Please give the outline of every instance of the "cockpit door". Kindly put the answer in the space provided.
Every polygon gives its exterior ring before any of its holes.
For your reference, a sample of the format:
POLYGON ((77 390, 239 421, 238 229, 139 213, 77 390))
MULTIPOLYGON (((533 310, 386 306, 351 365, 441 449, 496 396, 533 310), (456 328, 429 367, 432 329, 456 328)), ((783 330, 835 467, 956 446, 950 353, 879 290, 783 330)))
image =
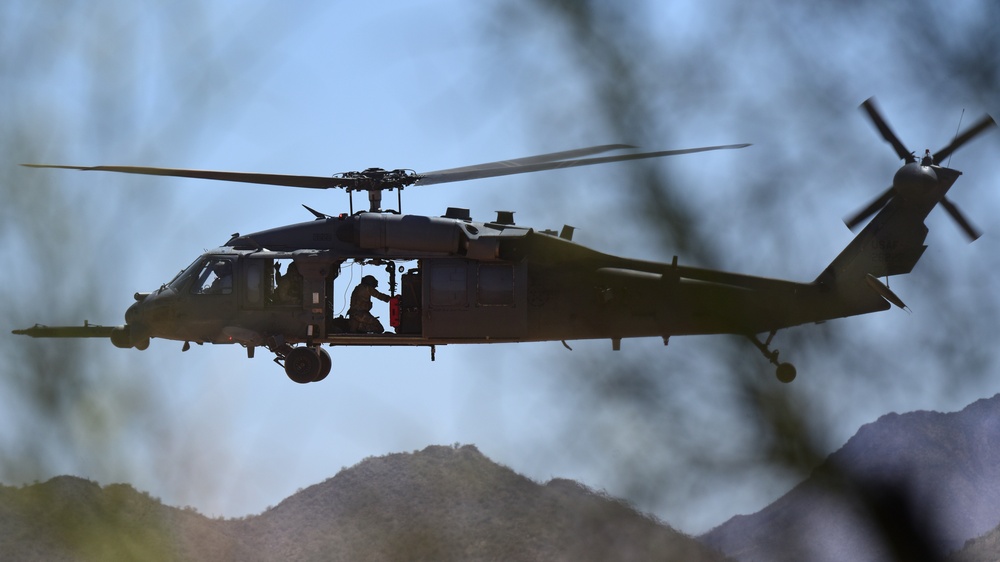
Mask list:
POLYGON ((250 256, 242 260, 242 301, 243 308, 255 310, 263 308, 266 298, 270 291, 271 285, 270 281, 272 268, 270 259, 255 259, 250 256))
POLYGON ((237 313, 237 262, 235 256, 225 255, 205 255, 191 266, 185 273, 171 284, 178 292, 177 320, 193 341, 214 341, 223 327, 231 325, 237 313))

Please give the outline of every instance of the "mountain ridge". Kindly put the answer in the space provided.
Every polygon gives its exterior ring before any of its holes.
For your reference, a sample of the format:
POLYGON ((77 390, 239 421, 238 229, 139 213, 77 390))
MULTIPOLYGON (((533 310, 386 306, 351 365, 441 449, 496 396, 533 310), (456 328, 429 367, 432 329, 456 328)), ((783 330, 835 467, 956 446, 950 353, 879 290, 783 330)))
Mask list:
POLYGON ((571 480, 556 478, 541 484, 487 458, 474 446, 429 446, 419 451, 370 457, 324 481, 301 490, 259 514, 235 519, 210 519, 189 508, 170 507, 127 484, 100 484, 67 475, 19 488, 0 485, 0 553, 18 560, 459 560, 482 559, 529 560, 628 560, 654 558, 670 560, 866 560, 933 560, 976 561, 997 559, 1000 528, 1000 394, 949 413, 926 411, 886 414, 863 427, 792 490, 755 514, 735 516, 696 540, 621 501, 571 480))
POLYGON ((958 412, 919 411, 887 414, 864 426, 798 485, 770 505, 753 514, 735 516, 698 539, 736 559, 886 560, 904 558, 906 552, 921 552, 922 559, 939 559, 962 548, 966 542, 990 532, 1000 524, 1000 444, 993 436, 1000 435, 1000 394, 973 402, 958 412))
POLYGON ((192 510, 169 507, 123 483, 104 486, 77 477, 58 477, 44 483, 20 488, 0 487, 0 550, 19 560, 400 560, 466 560, 489 559, 522 560, 625 560, 648 559, 720 561, 725 558, 691 538, 619 501, 570 480, 554 479, 542 485, 488 459, 472 445, 460 447, 432 446, 415 453, 398 453, 369 458, 320 483, 305 488, 258 515, 232 520, 209 519, 192 510))

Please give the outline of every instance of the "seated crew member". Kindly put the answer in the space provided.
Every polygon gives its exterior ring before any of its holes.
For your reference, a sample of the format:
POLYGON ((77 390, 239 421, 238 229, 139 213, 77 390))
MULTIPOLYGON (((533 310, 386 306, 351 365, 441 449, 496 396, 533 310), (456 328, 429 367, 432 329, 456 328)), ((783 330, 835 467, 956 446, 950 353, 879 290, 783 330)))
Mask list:
POLYGON ((384 302, 388 302, 390 297, 377 290, 378 281, 373 275, 365 275, 357 287, 352 292, 348 314, 349 318, 349 328, 351 332, 360 333, 373 333, 380 334, 384 332, 384 327, 378 319, 371 314, 372 302, 370 298, 374 297, 384 302))
POLYGON ((197 291, 201 294, 230 294, 232 291, 232 266, 230 262, 226 261, 217 261, 206 267, 205 273, 202 274, 203 282, 203 286, 197 291))
POLYGON ((274 265, 274 269, 276 281, 275 298, 276 302, 291 303, 301 301, 302 295, 302 275, 298 272, 297 264, 293 261, 288 267, 285 274, 281 276, 280 269, 280 263, 276 262, 274 265))

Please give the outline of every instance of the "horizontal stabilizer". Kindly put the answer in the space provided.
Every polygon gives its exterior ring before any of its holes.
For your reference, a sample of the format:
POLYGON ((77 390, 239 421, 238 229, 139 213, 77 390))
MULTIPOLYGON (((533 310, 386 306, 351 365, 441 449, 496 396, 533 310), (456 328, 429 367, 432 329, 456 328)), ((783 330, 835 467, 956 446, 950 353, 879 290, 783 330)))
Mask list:
POLYGON ((906 310, 907 308, 904 302, 884 284, 879 280, 870 274, 868 274, 865 281, 881 296, 887 300, 887 301, 901 309, 906 310))

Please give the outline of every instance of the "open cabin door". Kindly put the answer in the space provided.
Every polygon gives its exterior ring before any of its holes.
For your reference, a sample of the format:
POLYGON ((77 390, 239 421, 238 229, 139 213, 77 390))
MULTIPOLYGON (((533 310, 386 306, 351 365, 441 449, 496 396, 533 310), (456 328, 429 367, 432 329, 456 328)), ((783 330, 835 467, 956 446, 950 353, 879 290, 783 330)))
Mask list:
POLYGON ((423 289, 422 294, 423 336, 434 338, 484 338, 513 339, 523 337, 527 330, 527 263, 484 262, 462 259, 429 259, 422 262, 423 289))
POLYGON ((333 283, 339 271, 339 262, 322 255, 276 255, 263 254, 242 257, 241 295, 240 306, 244 326, 262 333, 280 334, 303 340, 324 338, 331 329, 333 283))

